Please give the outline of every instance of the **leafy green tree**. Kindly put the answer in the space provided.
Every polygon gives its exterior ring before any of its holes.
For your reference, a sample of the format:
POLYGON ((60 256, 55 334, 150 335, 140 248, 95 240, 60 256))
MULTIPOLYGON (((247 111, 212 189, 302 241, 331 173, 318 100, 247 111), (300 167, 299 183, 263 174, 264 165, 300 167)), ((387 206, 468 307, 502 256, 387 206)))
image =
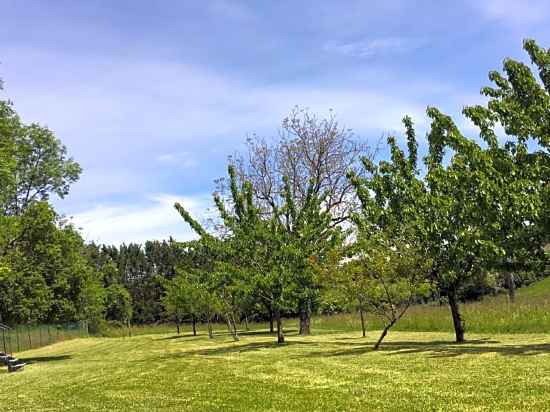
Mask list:
MULTIPOLYGON (((347 171, 352 170, 357 174, 363 174, 360 164, 360 156, 370 156, 369 148, 358 140, 352 131, 341 126, 333 114, 325 118, 320 118, 300 108, 295 108, 282 122, 279 139, 271 143, 256 136, 248 140, 248 152, 244 158, 237 158, 234 162, 239 176, 252 185, 254 198, 263 215, 282 218, 282 228, 287 231, 286 237, 297 241, 301 236, 300 230, 305 216, 312 217, 310 213, 313 199, 322 199, 318 212, 323 213, 322 220, 330 214, 330 227, 337 226, 348 221, 351 213, 358 204, 352 186, 346 178, 347 171), (292 204, 293 214, 280 212, 292 204), (295 217, 300 217, 301 222, 291 221, 295 217), (288 202, 290 195, 292 202, 288 202)), ((297 272, 293 274, 298 300, 298 311, 300 318, 300 334, 307 336, 310 332, 310 317, 318 304, 321 287, 315 273, 309 270, 309 265, 296 265, 297 272), (302 273, 300 268, 306 269, 302 273)), ((314 255, 323 255, 322 239, 326 230, 316 231, 321 237, 307 246, 314 255), (312 245, 321 245, 320 251, 311 251, 312 245)))
POLYGON ((495 269, 504 272, 511 300, 513 300, 515 287, 514 272, 522 270, 540 270, 544 263, 544 245, 548 243, 550 230, 549 209, 549 202, 550 157, 548 151, 550 147, 550 49, 543 49, 532 40, 524 40, 524 46, 538 74, 538 78, 528 65, 511 59, 505 59, 502 73, 493 70, 488 76, 495 86, 482 88, 482 94, 490 99, 486 106, 478 105, 465 108, 464 113, 480 130, 480 137, 488 144, 495 167, 499 170, 502 186, 508 189, 503 191, 499 204, 495 209, 503 228, 493 234, 505 252, 502 257, 495 265, 495 269), (501 146, 495 129, 499 124, 504 130, 506 143, 501 146))
POLYGON ((171 280, 166 282, 164 286, 165 290, 165 294, 162 299, 162 301, 165 311, 174 318, 176 325, 178 334, 180 334, 180 325, 186 316, 191 316, 193 320, 192 326, 193 328, 193 335, 196 335, 196 331, 195 320, 199 309, 198 301, 199 297, 197 293, 196 286, 193 284, 189 275, 185 273, 182 273, 171 280))
MULTIPOLYGON (((342 239, 342 232, 337 226, 331 225, 331 214, 327 211, 322 209, 323 199, 315 195, 314 183, 310 184, 303 206, 299 209, 295 206, 288 179, 284 179, 285 186, 283 194, 285 199, 282 209, 275 208, 275 212, 267 215, 262 213, 262 208, 255 200, 252 183, 245 181, 239 184, 235 167, 229 166, 231 202, 228 207, 219 195, 214 198, 227 235, 224 239, 216 238, 209 234, 177 203, 176 207, 182 216, 201 237, 201 241, 210 247, 210 256, 213 262, 209 276, 214 280, 221 301, 227 312, 226 318, 231 319, 237 308, 245 290, 261 296, 273 311, 277 326, 277 337, 279 344, 284 342, 282 323, 282 313, 293 307, 302 299, 304 291, 302 275, 310 279, 316 275, 315 267, 328 256, 328 251, 342 239)), ((231 328, 235 329, 233 319, 231 328)))
POLYGON ((2 297, 0 307, 0 315, 4 321, 11 323, 29 323, 41 321, 71 321, 88 319, 93 316, 99 316, 102 312, 102 292, 100 276, 89 263, 84 253, 84 244, 82 238, 70 225, 60 226, 57 215, 46 202, 34 202, 19 216, 1 216, 0 233, 9 232, 8 236, 0 236, 2 240, 0 260, 3 267, 3 278, 0 284, 0 293, 2 297))
POLYGON ((19 215, 34 201, 47 200, 52 193, 62 198, 69 192, 70 185, 78 180, 81 170, 80 166, 68 156, 66 148, 55 136, 50 130, 37 124, 26 125, 22 123, 10 103, 0 100, 0 159, 3 159, 0 171, 0 180, 2 187, 0 198, 0 209, 4 215, 19 215))
POLYGON ((395 239, 389 239, 383 236, 370 236, 360 247, 365 252, 359 256, 356 270, 356 276, 362 276, 361 289, 361 304, 367 311, 379 316, 383 320, 384 326, 382 332, 373 349, 378 349, 389 330, 403 317, 410 306, 430 294, 431 287, 428 276, 431 267, 430 261, 425 259, 419 251, 411 245, 395 239))
POLYGON ((132 318, 132 303, 130 294, 125 287, 117 283, 113 283, 104 289, 104 302, 105 318, 108 320, 112 320, 126 323, 132 318))
MULTIPOLYGON (((492 98, 486 108, 480 107, 468 108, 464 111, 480 128, 486 147, 462 135, 451 118, 432 108, 427 109, 432 122, 428 136, 429 149, 424 161, 426 172, 422 176, 417 168, 417 144, 411 120, 405 117, 409 150, 408 158, 397 145, 394 138, 390 138, 391 160, 380 162, 378 166, 365 159, 365 169, 373 174, 369 180, 351 176, 363 206, 364 220, 370 225, 389 228, 394 234, 414 241, 432 262, 431 277, 440 294, 447 297, 451 310, 457 343, 464 341, 464 323, 458 306, 464 287, 474 279, 484 276, 486 272, 504 261, 514 260, 517 256, 514 246, 520 244, 520 253, 540 250, 540 238, 535 232, 548 233, 543 210, 548 207, 544 202, 548 186, 547 164, 548 156, 544 150, 531 154, 526 153, 527 146, 521 143, 539 129, 538 122, 531 122, 524 110, 534 116, 531 110, 542 115, 543 125, 548 112, 548 99, 543 97, 543 89, 539 87, 531 105, 521 88, 527 84, 534 87, 530 71, 520 64, 507 61, 505 66, 509 72, 509 84, 493 72, 490 77, 503 89, 516 82, 518 91, 504 93, 483 89, 492 98), (501 147, 493 129, 500 116, 515 119, 514 126, 505 126, 506 134, 518 137, 515 144, 510 142, 501 147), (521 168, 529 165, 532 169, 520 172, 521 168), (517 122, 527 127, 523 131, 517 122)), ((538 141, 543 148, 546 140, 543 136, 538 141)), ((528 41, 526 47, 534 47, 528 41)))

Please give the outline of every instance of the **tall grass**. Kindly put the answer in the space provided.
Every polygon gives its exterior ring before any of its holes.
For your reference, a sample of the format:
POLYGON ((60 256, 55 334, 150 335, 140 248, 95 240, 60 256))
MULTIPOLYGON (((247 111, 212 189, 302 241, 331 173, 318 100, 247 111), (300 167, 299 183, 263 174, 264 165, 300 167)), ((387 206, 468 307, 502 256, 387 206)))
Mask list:
MULTIPOLYGON (((543 285, 538 284, 520 291, 515 302, 511 303, 506 296, 488 297, 478 302, 466 303, 461 306, 467 332, 480 333, 550 333, 550 295, 548 287, 550 283, 550 279, 543 285)), ((406 315, 394 326, 394 330, 407 331, 452 331, 453 327, 450 311, 447 305, 418 305, 410 308, 406 315)), ((314 329, 343 331, 360 330, 361 326, 359 316, 354 314, 342 314, 332 316, 318 317, 314 319, 313 324, 314 329)), ((381 319, 368 315, 368 329, 380 329, 382 325, 381 319)))
MULTIPOLYGON (((481 301, 462 304, 461 309, 465 323, 467 332, 478 333, 550 333, 550 277, 519 290, 515 303, 510 303, 506 295, 487 297, 481 301)), ((394 326, 393 330, 424 332, 448 332, 454 330, 448 305, 429 304, 412 306, 405 316, 394 326)), ((330 316, 317 316, 312 319, 312 328, 315 333, 325 333, 333 331, 340 331, 344 332, 361 330, 359 314, 339 314, 330 316)), ((102 330, 101 335, 107 337, 118 337, 139 335, 176 333, 176 327, 174 323, 132 326, 130 330, 126 327, 108 326, 102 330)), ((372 315, 367 315, 368 330, 380 330, 383 326, 382 320, 372 315)), ((284 319, 284 325, 285 331, 295 333, 298 323, 298 319, 284 319)), ((256 322, 249 325, 250 330, 261 331, 267 331, 269 326, 267 322, 256 322)), ((216 324, 214 328, 217 334, 227 334, 226 326, 222 324, 216 324)), ((182 335, 190 334, 191 325, 185 323, 180 326, 182 335)), ((206 334, 206 325, 197 323, 197 330, 199 334, 206 334)), ((240 325, 241 332, 246 333, 245 325, 240 325)))

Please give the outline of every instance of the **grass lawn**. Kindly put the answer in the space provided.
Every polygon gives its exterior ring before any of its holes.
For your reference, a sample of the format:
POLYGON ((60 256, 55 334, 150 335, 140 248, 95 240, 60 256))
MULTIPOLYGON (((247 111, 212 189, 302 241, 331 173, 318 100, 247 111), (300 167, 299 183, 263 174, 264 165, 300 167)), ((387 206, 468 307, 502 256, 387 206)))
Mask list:
POLYGON ((2 368, 0 374, 0 411, 116 410, 151 411, 157 410, 196 411, 374 410, 395 411, 458 410, 478 411, 513 410, 548 410, 550 406, 550 334, 508 335, 469 334, 467 344, 453 345, 450 333, 391 332, 381 350, 374 353, 370 348, 378 333, 371 331, 366 339, 358 337, 358 332, 325 333, 304 338, 291 333, 285 346, 274 345, 274 337, 260 330, 244 336, 235 344, 222 334, 210 341, 204 336, 161 334, 136 336, 131 338, 89 338, 72 340, 17 354, 31 363, 21 372, 9 374, 2 368))

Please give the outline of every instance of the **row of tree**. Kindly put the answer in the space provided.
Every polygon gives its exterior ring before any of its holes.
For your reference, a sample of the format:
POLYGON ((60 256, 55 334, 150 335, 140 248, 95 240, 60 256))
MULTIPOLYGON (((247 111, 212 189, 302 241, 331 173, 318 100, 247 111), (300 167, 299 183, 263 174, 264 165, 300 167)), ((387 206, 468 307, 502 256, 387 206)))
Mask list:
POLYGON ((310 317, 328 291, 358 308, 363 319, 364 312, 376 313, 385 319, 385 328, 376 347, 411 304, 431 299, 445 300, 450 308, 457 342, 464 342, 464 323, 458 306, 470 285, 483 285, 490 273, 503 273, 513 299, 514 272, 521 270, 541 271, 545 263, 544 246, 548 242, 550 193, 550 52, 529 39, 523 45, 539 75, 533 73, 527 64, 505 59, 503 72, 491 72, 489 76, 494 86, 481 89, 488 104, 465 107, 463 114, 480 130, 478 138, 465 137, 450 117, 431 107, 426 111, 431 123, 428 131, 426 156, 419 160, 418 142, 411 118, 403 118, 407 148, 406 153, 392 135, 387 140, 390 158, 375 163, 373 154, 346 129, 340 128, 333 117, 321 120, 305 111, 295 110, 283 123, 280 138, 271 143, 256 137, 250 139, 246 156, 231 159, 228 179, 220 181, 214 199, 220 218, 209 232, 179 204, 174 205, 183 218, 200 236, 199 240, 178 245, 184 254, 192 257, 187 265, 178 265, 177 276, 166 286, 165 307, 179 318, 185 315, 210 321, 216 313, 223 316, 234 338, 238 340, 236 320, 256 310, 273 316, 277 325, 277 342, 283 342, 282 313, 299 313, 301 335, 310 333, 310 317))
POLYGON ((482 89, 488 104, 464 108, 464 114, 480 131, 478 138, 465 137, 450 118, 434 108, 428 108, 429 126, 424 158, 419 156, 418 140, 411 118, 404 117, 406 151, 392 135, 387 139, 388 159, 375 162, 377 152, 360 141, 351 131, 340 126, 333 115, 323 119, 297 108, 283 121, 278 139, 268 140, 253 136, 244 155, 230 158, 227 178, 218 180, 214 198, 219 218, 201 225, 179 203, 175 208, 200 237, 196 241, 181 243, 171 241, 115 246, 85 244, 77 230, 48 203, 51 194, 63 198, 81 173, 80 166, 69 157, 64 146, 46 127, 23 124, 10 102, 0 100, 0 323, 58 322, 85 319, 96 325, 103 321, 146 323, 175 319, 177 325, 185 321, 206 323, 212 336, 212 323, 223 319, 234 338, 238 340, 237 323, 268 319, 279 343, 284 341, 283 318, 298 316, 301 335, 309 334, 312 313, 358 310, 365 334, 365 314, 375 314, 386 320, 382 338, 412 304, 434 301, 449 303, 458 342, 464 341, 464 326, 459 307, 461 301, 484 294, 495 275, 505 283, 513 300, 514 285, 522 282, 517 273, 542 273, 546 259, 543 248, 549 241, 550 52, 527 40, 524 45, 537 74, 526 64, 506 59, 503 72, 490 72, 494 86, 482 89))

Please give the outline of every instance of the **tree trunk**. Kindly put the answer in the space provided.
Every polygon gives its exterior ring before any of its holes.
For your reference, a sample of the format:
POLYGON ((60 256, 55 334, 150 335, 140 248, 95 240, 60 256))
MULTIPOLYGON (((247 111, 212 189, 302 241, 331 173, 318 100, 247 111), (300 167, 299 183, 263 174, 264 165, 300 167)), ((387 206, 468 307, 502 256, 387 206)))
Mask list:
POLYGON ((177 333, 179 336, 180 332, 180 323, 178 318, 176 318, 175 321, 177 329, 177 333))
POLYGON ((365 337, 366 337, 366 322, 364 312, 362 308, 360 308, 360 314, 362 330, 362 336, 365 337))
POLYGON ((209 317, 207 320, 208 335, 211 340, 213 337, 213 332, 212 327, 211 320, 209 317))
POLYGON ((270 333, 274 333, 274 317, 273 310, 270 309, 270 319, 269 321, 270 333))
POLYGON ((237 329, 235 317, 233 313, 231 313, 230 316, 231 317, 232 331, 233 338, 235 341, 239 341, 240 339, 238 333, 238 329, 237 329))
POLYGON ((515 281, 514 276, 512 272, 506 272, 505 276, 505 280, 506 286, 508 290, 508 294, 510 303, 514 303, 515 301, 515 294, 516 290, 515 285, 515 281))
POLYGON ((387 334, 390 328, 396 323, 397 319, 396 319, 392 321, 392 322, 385 326, 381 335, 378 340, 375 344, 373 348, 373 350, 378 350, 380 345, 387 334))
POLYGON ((196 328, 196 318, 194 314, 192 317, 192 328, 193 336, 196 336, 197 335, 196 328))
POLYGON ((248 331, 249 331, 249 324, 247 315, 244 316, 245 326, 245 330, 248 331))
POLYGON ((454 290, 448 293, 448 298, 452 316, 455 331, 456 343, 464 343, 464 323, 461 317, 459 309, 459 305, 456 294, 454 290))
POLYGON ((285 341, 280 313, 277 309, 277 311, 275 311, 275 316, 277 328, 277 343, 282 345, 285 341))
POLYGON ((226 321, 229 334, 231 335, 234 341, 238 341, 239 339, 237 332, 236 325, 236 324, 232 315, 233 314, 227 314, 226 317, 226 321))
POLYGON ((310 335, 310 328, 311 312, 309 299, 304 301, 300 303, 300 320, 299 335, 305 336, 310 335))

